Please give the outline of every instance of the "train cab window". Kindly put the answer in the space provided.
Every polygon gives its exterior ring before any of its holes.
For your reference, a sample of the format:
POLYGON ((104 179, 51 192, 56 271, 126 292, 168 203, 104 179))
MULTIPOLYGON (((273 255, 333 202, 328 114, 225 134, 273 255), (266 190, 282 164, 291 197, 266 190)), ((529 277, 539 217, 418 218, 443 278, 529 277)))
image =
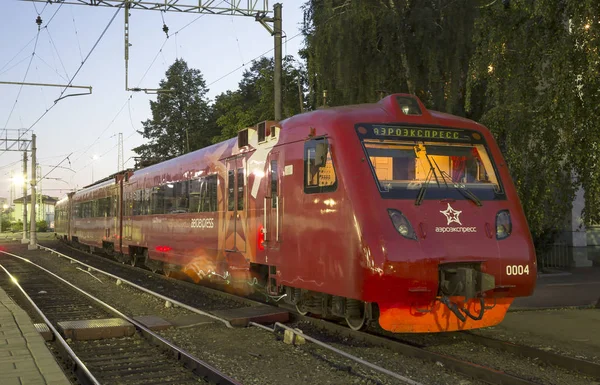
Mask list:
POLYGON ((237 210, 243 210, 244 206, 244 169, 242 168, 238 168, 237 171, 237 187, 238 191, 237 196, 237 210))
POLYGON ((323 138, 309 140, 305 143, 304 154, 304 193, 318 193, 335 191, 337 187, 337 180, 330 149, 327 139, 323 138))
POLYGON ((235 207, 235 186, 234 188, 235 180, 235 171, 233 170, 229 170, 228 173, 228 187, 227 185, 228 191, 228 211, 233 211, 235 207))

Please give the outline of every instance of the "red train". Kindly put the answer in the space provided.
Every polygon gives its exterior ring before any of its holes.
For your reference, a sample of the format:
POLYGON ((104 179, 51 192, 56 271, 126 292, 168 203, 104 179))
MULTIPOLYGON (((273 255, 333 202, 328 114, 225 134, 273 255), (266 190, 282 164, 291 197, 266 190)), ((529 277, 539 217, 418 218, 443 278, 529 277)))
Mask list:
POLYGON ((505 162, 490 132, 484 126, 466 119, 428 110, 416 96, 395 93, 377 103, 322 109, 294 116, 281 122, 266 121, 238 132, 238 137, 146 168, 119 173, 69 195, 57 203, 56 233, 63 239, 104 250, 124 262, 142 262, 155 272, 161 270, 170 275, 182 273, 195 280, 218 281, 242 294, 258 291, 295 306, 301 312, 344 318, 353 330, 377 319, 381 327, 392 332, 433 332, 471 329, 499 324, 515 297, 532 295, 536 279, 536 258, 527 223, 505 162))

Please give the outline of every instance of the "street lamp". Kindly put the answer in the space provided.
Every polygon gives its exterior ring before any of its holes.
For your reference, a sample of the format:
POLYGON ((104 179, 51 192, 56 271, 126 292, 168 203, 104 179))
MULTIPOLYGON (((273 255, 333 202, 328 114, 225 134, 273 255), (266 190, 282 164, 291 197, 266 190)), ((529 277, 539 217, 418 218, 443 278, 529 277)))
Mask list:
POLYGON ((98 158, 99 160, 99 156, 95 154, 93 157, 89 157, 92 159, 91 167, 92 179, 92 183, 94 183, 94 163, 98 158))

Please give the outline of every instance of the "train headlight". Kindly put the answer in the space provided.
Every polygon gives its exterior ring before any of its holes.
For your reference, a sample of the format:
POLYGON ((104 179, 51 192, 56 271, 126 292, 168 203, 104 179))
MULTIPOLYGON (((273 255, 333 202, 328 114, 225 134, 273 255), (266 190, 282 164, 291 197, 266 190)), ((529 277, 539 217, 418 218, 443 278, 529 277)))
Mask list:
POLYGON ((498 240, 505 239, 511 234, 512 230, 512 224, 509 211, 507 210, 502 210, 497 213, 496 218, 496 236, 498 240))
POLYGON ((416 234, 407 218, 399 211, 394 209, 389 209, 387 210, 395 229, 404 237, 408 239, 417 240, 416 234))

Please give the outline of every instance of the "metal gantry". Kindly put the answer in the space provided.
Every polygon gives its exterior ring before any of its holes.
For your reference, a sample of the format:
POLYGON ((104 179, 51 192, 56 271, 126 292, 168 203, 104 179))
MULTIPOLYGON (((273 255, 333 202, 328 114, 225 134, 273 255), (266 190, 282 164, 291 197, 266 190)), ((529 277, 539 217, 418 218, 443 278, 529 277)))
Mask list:
POLYGON ((36 135, 32 134, 32 140, 22 139, 27 130, 2 129, 0 132, 0 150, 7 151, 12 151, 23 152, 23 176, 24 180, 23 185, 23 234, 22 243, 29 243, 28 249, 33 249, 37 248, 36 230, 36 169, 36 135), (27 151, 31 152, 32 165, 30 182, 31 186, 31 191, 30 202, 31 206, 30 227, 30 240, 27 239, 27 204, 26 200, 27 192, 27 186, 26 182, 27 176, 27 151), (18 149, 12 149, 16 143, 18 149))
POLYGON ((258 13, 268 13, 268 0, 208 0, 204 1, 200 0, 175 0, 153 1, 119 0, 55 0, 51 1, 45 0, 19 0, 24 1, 47 3, 111 7, 121 7, 127 3, 130 9, 151 10, 168 12, 200 13, 239 16, 254 16, 258 13), (225 7, 220 5, 224 3, 228 4, 225 7))

